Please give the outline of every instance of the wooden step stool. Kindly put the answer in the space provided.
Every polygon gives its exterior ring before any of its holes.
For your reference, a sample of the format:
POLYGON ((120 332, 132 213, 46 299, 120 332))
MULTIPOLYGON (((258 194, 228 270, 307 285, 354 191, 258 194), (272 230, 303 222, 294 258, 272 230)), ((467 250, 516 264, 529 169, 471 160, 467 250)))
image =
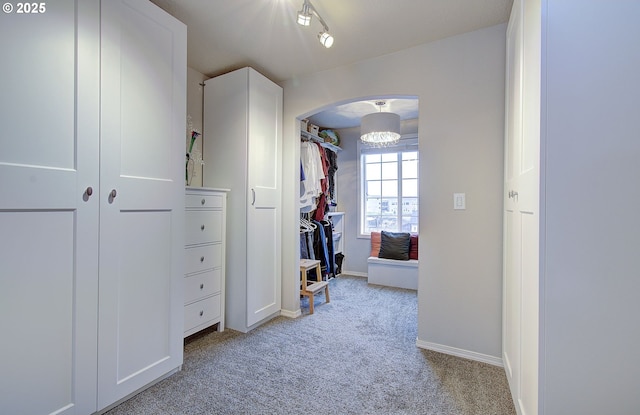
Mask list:
POLYGON ((321 264, 319 260, 301 259, 300 262, 301 284, 301 295, 309 297, 309 304, 310 314, 314 314, 314 295, 318 292, 324 290, 326 303, 330 302, 328 282, 322 280, 322 275, 321 264), (307 271, 311 270, 315 268, 316 280, 315 282, 307 281, 307 271))

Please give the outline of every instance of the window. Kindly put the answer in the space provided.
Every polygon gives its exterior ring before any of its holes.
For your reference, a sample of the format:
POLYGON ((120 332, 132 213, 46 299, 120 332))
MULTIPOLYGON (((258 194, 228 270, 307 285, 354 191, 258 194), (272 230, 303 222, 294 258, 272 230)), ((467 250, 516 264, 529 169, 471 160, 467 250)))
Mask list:
POLYGON ((360 198, 360 235, 368 235, 373 231, 411 232, 418 233, 418 154, 417 139, 401 140, 401 144, 394 147, 380 148, 360 147, 360 171, 361 175, 360 198))

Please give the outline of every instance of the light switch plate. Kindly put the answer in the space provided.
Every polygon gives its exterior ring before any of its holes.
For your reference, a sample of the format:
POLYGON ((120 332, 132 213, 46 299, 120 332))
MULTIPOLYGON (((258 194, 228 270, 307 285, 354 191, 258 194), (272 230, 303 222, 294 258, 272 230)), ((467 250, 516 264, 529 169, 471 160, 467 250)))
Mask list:
POLYGON ((454 204, 454 210, 465 210, 466 208, 466 197, 465 193, 455 193, 453 194, 454 204))

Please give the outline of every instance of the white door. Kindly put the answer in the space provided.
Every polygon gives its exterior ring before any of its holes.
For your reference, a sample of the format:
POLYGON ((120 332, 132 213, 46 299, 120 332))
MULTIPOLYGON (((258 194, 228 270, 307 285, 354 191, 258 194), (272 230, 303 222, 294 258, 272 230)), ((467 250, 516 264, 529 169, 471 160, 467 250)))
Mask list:
POLYGON ((102 86, 101 113, 100 276, 98 405, 99 409, 127 395, 182 364, 182 360, 184 212, 184 156, 186 84, 186 27, 149 2, 138 0, 111 0, 102 2, 102 51, 101 60, 102 86))
POLYGON ((539 183, 540 119, 540 4, 536 1, 527 2, 526 9, 523 0, 515 0, 507 32, 505 163, 504 235, 505 239, 504 270, 504 295, 503 354, 506 372, 518 413, 533 415, 538 413, 538 349, 539 247, 539 183))
POLYGON ((98 220, 99 194, 98 159, 99 121, 99 1, 60 0, 46 3, 40 13, 18 14, 15 1, 13 12, 0 14, 0 53, 3 57, 0 75, 0 257, 0 414, 89 414, 96 410, 98 220))
POLYGON ((280 226, 282 130, 282 91, 280 87, 251 70, 249 74, 250 95, 249 104, 248 187, 249 204, 247 214, 248 239, 247 246, 247 327, 252 325, 280 310, 281 304, 281 230, 280 226))

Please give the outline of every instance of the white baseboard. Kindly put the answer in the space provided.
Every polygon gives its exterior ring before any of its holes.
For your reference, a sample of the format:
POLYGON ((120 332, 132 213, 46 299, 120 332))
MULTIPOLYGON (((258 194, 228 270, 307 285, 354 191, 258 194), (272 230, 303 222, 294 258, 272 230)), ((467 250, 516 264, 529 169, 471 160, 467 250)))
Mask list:
POLYGON ((416 346, 423 349, 430 350, 446 354, 490 364, 496 366, 503 367, 503 360, 499 357, 492 356, 476 352, 466 350, 444 345, 423 341, 417 338, 416 342, 416 346))
POLYGON ((280 313, 281 315, 282 316, 290 318, 296 318, 301 316, 302 314, 300 309, 293 311, 281 309, 280 313))
POLYGON ((342 274, 359 277, 362 277, 367 278, 367 273, 360 272, 354 271, 342 270, 342 274))

